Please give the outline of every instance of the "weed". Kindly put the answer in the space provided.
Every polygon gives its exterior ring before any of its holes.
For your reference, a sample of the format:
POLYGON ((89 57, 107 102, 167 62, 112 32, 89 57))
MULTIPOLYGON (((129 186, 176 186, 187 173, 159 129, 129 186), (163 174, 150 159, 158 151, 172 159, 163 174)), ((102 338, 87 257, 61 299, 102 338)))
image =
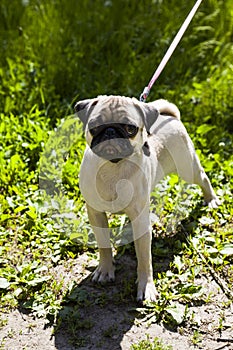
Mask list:
POLYGON ((172 346, 168 345, 166 345, 158 338, 153 338, 155 339, 151 342, 148 335, 147 334, 147 339, 141 341, 137 344, 132 345, 130 349, 135 350, 171 350, 173 349, 172 346))
POLYGON ((7 325, 8 321, 7 319, 1 317, 0 320, 0 329, 4 328, 3 327, 7 325))
POLYGON ((194 330, 193 334, 191 338, 191 340, 194 345, 198 345, 202 340, 202 336, 199 332, 198 330, 194 330))
POLYGON ((105 330, 104 331, 103 333, 104 337, 110 338, 114 337, 112 336, 117 333, 117 327, 115 326, 111 326, 105 330))

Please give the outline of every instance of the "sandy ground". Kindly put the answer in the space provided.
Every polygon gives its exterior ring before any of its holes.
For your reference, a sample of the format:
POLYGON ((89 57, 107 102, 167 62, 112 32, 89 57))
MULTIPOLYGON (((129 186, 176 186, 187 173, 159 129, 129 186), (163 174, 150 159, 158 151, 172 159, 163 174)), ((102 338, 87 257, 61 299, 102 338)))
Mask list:
MULTIPOLYGON (((90 265, 87 269, 87 264, 95 266, 96 262, 90 263, 84 253, 75 263, 69 272, 65 268, 63 272, 69 278, 80 279, 72 293, 68 316, 64 318, 65 308, 60 312, 55 326, 46 319, 36 318, 32 315, 24 313, 18 309, 6 314, 1 314, 0 341, 0 350, 73 350, 77 349, 106 350, 129 350, 132 344, 137 343, 148 336, 152 340, 156 337, 160 338, 167 345, 171 345, 174 350, 190 350, 194 349, 217 350, 228 350, 233 349, 233 307, 215 281, 209 279, 204 282, 213 293, 209 303, 190 307, 196 321, 196 328, 187 323, 175 329, 169 329, 165 325, 153 323, 149 315, 140 315, 134 310, 137 306, 134 298, 130 298, 124 293, 127 285, 125 281, 135 280, 136 263, 133 257, 125 255, 119 261, 120 266, 115 283, 108 286, 96 286, 91 283, 89 278, 90 272, 90 265), (80 296, 80 289, 84 295, 84 299, 79 299, 78 308, 75 299, 75 293, 80 296)), ((128 288, 133 285, 129 283, 128 288)), ((58 270, 61 272, 61 265, 58 270)))

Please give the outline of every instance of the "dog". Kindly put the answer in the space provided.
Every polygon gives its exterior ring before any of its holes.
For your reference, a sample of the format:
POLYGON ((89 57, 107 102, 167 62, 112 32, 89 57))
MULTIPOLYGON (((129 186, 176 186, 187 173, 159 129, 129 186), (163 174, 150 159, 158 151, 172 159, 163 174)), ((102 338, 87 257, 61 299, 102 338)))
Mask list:
POLYGON ((153 276, 151 250, 151 235, 149 214, 150 204, 150 194, 153 189, 164 176, 170 173, 176 173, 187 182, 197 184, 202 188, 205 202, 212 208, 216 208, 220 203, 206 174, 203 169, 197 156, 192 142, 185 128, 180 119, 180 112, 176 105, 162 99, 147 103, 142 102, 134 98, 119 96, 99 96, 92 99, 87 99, 76 103, 75 110, 79 118, 83 123, 87 145, 82 162, 80 172, 80 190, 86 202, 89 221, 93 229, 99 249, 99 264, 92 276, 92 281, 102 283, 114 280, 115 274, 112 251, 110 241, 110 232, 106 213, 125 213, 131 222, 137 259, 137 300, 141 302, 145 300, 154 301, 159 297, 153 281, 153 276))

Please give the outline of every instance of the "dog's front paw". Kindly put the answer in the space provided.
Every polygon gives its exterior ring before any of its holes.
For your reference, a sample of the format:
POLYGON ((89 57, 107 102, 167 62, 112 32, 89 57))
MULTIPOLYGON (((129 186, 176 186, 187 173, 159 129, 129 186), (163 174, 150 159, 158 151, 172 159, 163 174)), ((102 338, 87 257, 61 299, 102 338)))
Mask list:
POLYGON ((111 282, 115 280, 115 268, 113 265, 107 266, 105 266, 101 264, 99 264, 99 265, 93 273, 92 277, 92 281, 98 283, 104 283, 111 282))
POLYGON ((148 282, 141 284, 139 282, 137 296, 137 301, 141 302, 145 300, 145 301, 149 301, 154 302, 158 299, 158 293, 153 282, 154 281, 148 282))

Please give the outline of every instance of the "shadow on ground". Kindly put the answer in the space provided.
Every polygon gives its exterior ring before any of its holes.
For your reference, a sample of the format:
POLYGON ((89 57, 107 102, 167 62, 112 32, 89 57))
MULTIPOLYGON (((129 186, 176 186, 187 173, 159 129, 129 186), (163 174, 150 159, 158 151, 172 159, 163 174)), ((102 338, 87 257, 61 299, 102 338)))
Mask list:
POLYGON ((57 321, 57 330, 55 333, 55 345, 58 350, 64 350, 65 348, 62 339, 66 339, 71 347, 70 349, 108 349, 116 350, 121 349, 121 342, 125 333, 127 333, 134 323, 135 315, 137 306, 135 301, 136 291, 135 278, 136 280, 136 261, 133 256, 127 254, 117 259, 116 272, 116 279, 114 283, 103 286, 97 284, 93 284, 90 280, 90 276, 86 278, 79 284, 74 287, 66 297, 63 307, 58 316, 57 321))
MULTIPOLYGON (((135 320, 143 316, 136 310, 142 305, 138 305, 136 301, 136 258, 132 246, 122 254, 116 255, 116 279, 114 283, 102 286, 91 282, 90 277, 91 273, 94 269, 86 267, 90 271, 89 276, 85 278, 70 291, 66 296, 63 305, 56 322, 55 341, 56 349, 61 350, 67 350, 69 345, 69 350, 77 349, 93 349, 110 350, 130 349, 131 344, 137 342, 141 337, 145 336, 145 332, 138 337, 134 332, 135 320), (125 336, 128 333, 131 334, 126 341, 125 336), (64 344, 65 338, 68 343, 64 344)), ((155 273, 155 278, 158 273, 167 270, 174 256, 171 248, 162 249, 161 240, 156 240, 154 246, 158 245, 160 253, 164 251, 166 256, 158 256, 154 258, 155 273)), ((167 244, 169 240, 165 239, 163 244, 167 244)), ((176 238, 172 237, 173 243, 176 238)))

